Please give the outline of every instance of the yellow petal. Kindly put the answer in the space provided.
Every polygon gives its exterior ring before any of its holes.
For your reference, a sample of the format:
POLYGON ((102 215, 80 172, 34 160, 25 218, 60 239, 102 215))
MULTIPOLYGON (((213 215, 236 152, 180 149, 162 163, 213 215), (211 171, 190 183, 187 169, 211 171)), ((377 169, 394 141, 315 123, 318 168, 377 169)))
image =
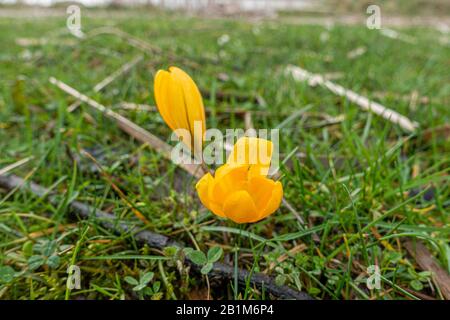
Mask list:
POLYGON ((259 166, 254 169, 261 169, 261 174, 266 174, 269 168, 273 150, 273 145, 271 141, 263 139, 252 137, 243 137, 238 140, 234 146, 232 151, 227 159, 227 163, 233 165, 246 164, 259 166))
POLYGON ((224 213, 221 205, 211 201, 210 203, 210 207, 209 209, 215 214, 219 216, 224 218, 226 217, 224 213))
POLYGON ((249 193, 252 197, 255 203, 258 213, 262 214, 272 196, 273 191, 275 187, 275 183, 274 181, 263 176, 257 176, 250 179, 249 186, 249 193))
MULTIPOLYGON (((162 117, 169 127, 174 131, 178 129, 183 129, 190 133, 190 140, 183 139, 183 141, 195 155, 201 158, 202 144, 206 130, 204 105, 200 92, 195 83, 186 72, 176 67, 170 67, 168 71, 161 70, 156 73, 154 89, 155 93, 155 100, 159 111, 162 117)), ((177 132, 179 137, 186 137, 188 133, 183 133, 177 132)))
POLYGON ((220 205, 209 199, 208 192, 209 187, 213 184, 214 184, 214 179, 210 173, 207 173, 197 182, 196 187, 200 200, 204 206, 210 210, 215 214, 221 217, 225 217, 225 216, 220 205))
POLYGON ((202 135, 205 131, 205 114, 203 102, 200 91, 194 82, 189 75, 182 70, 176 67, 170 67, 169 69, 174 79, 176 79, 180 84, 183 91, 184 98, 187 116, 189 120, 190 128, 191 132, 194 132, 194 121, 199 121, 202 125, 202 135))
POLYGON ((241 190, 245 188, 247 184, 247 175, 248 171, 247 166, 229 166, 226 164, 218 169, 219 174, 215 176, 214 182, 210 186, 208 195, 210 199, 218 203, 223 203, 228 195, 233 192, 241 190))
POLYGON ((262 219, 268 216, 277 210, 280 206, 283 196, 283 189, 282 184, 278 181, 274 183, 274 186, 271 197, 263 211, 261 217, 260 215, 259 219, 262 219))
POLYGON ((192 133, 190 129, 189 121, 188 116, 186 111, 187 109, 185 104, 184 95, 180 82, 170 74, 168 85, 168 95, 169 107, 170 107, 169 111, 174 121, 176 129, 185 129, 190 132, 192 138, 192 133))
POLYGON ((207 173, 197 182, 196 187, 199 197, 202 203, 205 207, 209 208, 208 188, 211 182, 212 184, 214 180, 214 179, 210 173, 207 173))
POLYGON ((270 164, 268 165, 250 165, 248 174, 249 178, 260 176, 266 177, 269 171, 270 165, 270 164))
POLYGON ((224 203, 223 210, 226 216, 230 219, 237 223, 245 223, 252 222, 259 217, 258 216, 256 208, 252 198, 247 191, 243 190, 232 193, 228 196, 224 203))
POLYGON ((215 171, 215 176, 216 178, 220 178, 224 176, 228 173, 233 170, 239 170, 247 171, 248 169, 248 165, 243 164, 241 165, 235 165, 225 164, 221 166, 215 171))
POLYGON ((173 130, 177 128, 175 123, 171 115, 171 107, 169 106, 168 95, 168 89, 170 78, 170 73, 164 70, 159 70, 155 77, 154 85, 154 89, 155 99, 158 110, 166 124, 173 130))

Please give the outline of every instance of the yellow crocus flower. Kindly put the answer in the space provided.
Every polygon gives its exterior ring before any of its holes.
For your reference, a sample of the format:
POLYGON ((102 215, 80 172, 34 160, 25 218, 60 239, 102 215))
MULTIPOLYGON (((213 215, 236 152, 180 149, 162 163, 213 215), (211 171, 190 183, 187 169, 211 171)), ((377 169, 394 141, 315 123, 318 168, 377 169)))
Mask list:
POLYGON ((183 129, 188 131, 191 137, 191 141, 183 141, 192 149, 194 145, 194 139, 201 145, 206 128, 205 123, 205 114, 203 102, 201 94, 195 83, 189 75, 181 69, 171 66, 168 71, 164 70, 159 70, 156 74, 154 82, 154 91, 157 108, 163 119, 170 128, 176 132, 177 129, 183 129), (200 123, 200 132, 194 130, 194 122, 200 123))
POLYGON ((273 151, 273 143, 269 140, 253 137, 242 137, 237 141, 227 159, 227 164, 234 165, 248 164, 251 165, 249 169, 251 174, 258 174, 258 172, 263 175, 267 175, 269 170, 273 151))
POLYGON ((249 223, 256 222, 267 217, 279 208, 283 195, 283 188, 280 182, 267 178, 267 172, 270 165, 270 160, 272 152, 272 143, 267 140, 255 138, 241 138, 235 145, 226 163, 217 169, 214 177, 209 173, 205 174, 199 181, 196 186, 199 197, 204 206, 220 217, 228 218, 237 223, 249 223), (254 152, 260 152, 261 148, 265 148, 270 153, 263 157, 257 157, 256 163, 252 161, 252 156, 254 152), (243 158, 243 162, 235 160, 243 158))

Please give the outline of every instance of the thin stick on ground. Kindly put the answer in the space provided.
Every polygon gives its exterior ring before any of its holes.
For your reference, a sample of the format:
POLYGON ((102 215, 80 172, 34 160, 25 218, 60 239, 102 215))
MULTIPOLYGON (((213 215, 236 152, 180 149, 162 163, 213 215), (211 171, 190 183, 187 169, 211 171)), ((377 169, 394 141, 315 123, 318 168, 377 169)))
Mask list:
POLYGON ((31 156, 20 160, 5 167, 1 169, 0 170, 0 175, 6 174, 7 173, 14 169, 23 165, 27 163, 35 157, 31 156))
POLYGON ((96 29, 92 30, 88 33, 86 38, 90 38, 95 37, 99 35, 110 34, 126 40, 130 45, 142 50, 152 53, 162 53, 162 50, 158 47, 152 45, 126 32, 115 27, 105 26, 107 27, 100 27, 96 29))
MULTIPOLYGON (((107 77, 105 78, 94 86, 93 91, 95 92, 99 92, 109 85, 110 84, 115 80, 122 75, 127 73, 135 66, 140 62, 142 61, 143 57, 144 56, 140 55, 134 58, 130 61, 123 65, 118 69, 107 77)), ((68 108, 68 112, 71 113, 81 105, 81 101, 79 100, 70 105, 68 108)))
POLYGON ((56 40, 43 37, 41 38, 16 38, 16 44, 23 47, 35 46, 56 45, 60 45, 73 46, 77 44, 77 40, 67 39, 58 39, 56 40))
MULTIPOLYGON (((107 213, 89 205, 75 200, 70 203, 69 207, 74 218, 83 219, 97 219, 101 226, 117 234, 128 234, 132 235, 136 242, 162 251, 165 247, 174 246, 181 249, 185 246, 183 244, 163 235, 146 230, 142 230, 142 226, 130 224, 120 220, 112 214, 107 213)), ((281 299, 313 300, 307 293, 297 291, 286 286, 278 286, 273 278, 261 273, 252 273, 243 269, 238 269, 238 280, 240 285, 246 285, 249 279, 252 287, 281 299)), ((14 175, 0 175, 0 187, 11 190, 22 188, 38 197, 49 195, 48 199, 53 203, 58 203, 58 197, 56 197, 47 189, 33 182, 27 182, 23 179, 14 175)), ((222 263, 216 262, 208 276, 212 279, 222 281, 226 281, 234 279, 235 271, 233 267, 222 263)), ((201 275, 201 267, 186 257, 186 262, 197 274, 201 275)))
POLYGON ((250 111, 246 111, 244 115, 244 119, 245 129, 248 130, 253 128, 252 113, 250 111))
POLYGON ((439 288, 441 292, 445 299, 450 300, 450 276, 446 270, 439 266, 428 249, 426 247, 421 241, 418 240, 414 242, 408 240, 404 245, 409 253, 413 256, 417 263, 419 267, 423 270, 432 272, 432 277, 434 281, 439 288))
POLYGON ((291 75, 297 81, 306 82, 311 86, 320 85, 326 88, 335 94, 346 98, 353 102, 366 111, 370 111, 380 116, 393 123, 397 124, 405 130, 409 132, 413 132, 418 128, 419 124, 411 120, 395 111, 380 104, 372 101, 365 97, 360 95, 353 91, 345 88, 330 81, 324 79, 321 75, 312 73, 297 66, 289 65, 286 69, 286 73, 291 75))
MULTIPOLYGON (((392 92, 380 91, 376 91, 370 94, 377 99, 387 99, 385 98, 393 99, 406 102, 411 102, 413 95, 414 92, 418 93, 416 92, 418 91, 414 91, 410 94, 401 94, 392 92)), ((427 96, 417 96, 416 99, 416 103, 425 105, 430 103, 430 98, 427 96)))
MULTIPOLYGON (((65 92, 90 106, 116 122, 121 129, 136 139, 144 143, 146 143, 153 149, 159 153, 165 158, 170 160, 172 148, 162 140, 123 116, 115 112, 71 87, 63 82, 52 77, 48 80, 56 86, 65 92)), ((181 161, 178 165, 192 175, 198 178, 201 178, 205 172, 201 165, 195 164, 191 164, 187 161, 181 161)))
POLYGON ((384 28, 380 30, 380 33, 384 36, 393 39, 402 41, 406 43, 413 44, 417 44, 417 40, 414 38, 408 35, 400 33, 392 29, 386 28, 384 28))
MULTIPOLYGON (((152 105, 144 104, 140 104, 129 102, 123 102, 120 104, 120 108, 126 110, 131 110, 139 112, 156 112, 158 107, 152 105)), ((223 110, 215 110, 215 114, 232 114, 245 117, 245 115, 250 111, 240 108, 241 109, 235 108, 231 108, 223 110)), ((256 111, 251 111, 252 114, 260 116, 267 116, 272 115, 268 112, 259 110, 260 111, 254 110, 256 111)), ((211 114, 212 112, 211 108, 205 108, 205 114, 211 114)), ((278 114, 283 114, 282 112, 278 114)))
MULTIPOLYGON (((149 43, 130 34, 120 29, 113 27, 100 27, 89 32, 86 38, 91 38, 100 35, 108 34, 116 36, 128 42, 128 44, 144 52, 151 54, 157 54, 159 55, 163 53, 162 49, 149 43)), ((186 58, 181 58, 176 56, 173 52, 169 52, 165 51, 163 54, 173 60, 181 59, 184 63, 196 68, 200 66, 197 63, 186 58)))

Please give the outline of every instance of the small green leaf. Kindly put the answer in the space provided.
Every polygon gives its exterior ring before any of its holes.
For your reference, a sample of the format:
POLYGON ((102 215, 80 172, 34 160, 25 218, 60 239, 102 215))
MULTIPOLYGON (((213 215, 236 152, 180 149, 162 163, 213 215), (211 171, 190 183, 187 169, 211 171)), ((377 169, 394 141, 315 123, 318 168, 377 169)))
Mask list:
POLYGON ((32 256, 33 250, 33 242, 31 241, 27 241, 23 244, 22 249, 22 250, 24 257, 28 258, 32 256))
POLYGON ((412 288, 417 291, 421 291, 423 288, 423 284, 418 280, 412 280, 410 283, 411 288, 412 288))
POLYGON ((420 278, 419 280, 423 282, 425 281, 426 282, 431 276, 433 274, 429 271, 421 271, 423 272, 419 272, 418 275, 420 278))
POLYGON ((163 250, 165 256, 167 256, 172 257, 176 255, 179 249, 178 247, 172 246, 168 246, 170 247, 165 247, 163 250))
POLYGON ((153 283, 153 292, 155 293, 159 292, 161 284, 160 281, 157 281, 153 283))
POLYGON ((49 241, 47 241, 42 245, 41 250, 42 255, 46 256, 44 257, 49 257, 54 254, 57 248, 57 242, 53 240, 49 241))
POLYGON ((50 268, 55 269, 59 266, 60 262, 60 257, 56 255, 53 255, 47 259, 47 264, 50 268))
POLYGON ((208 250, 207 257, 208 262, 212 262, 211 263, 218 261, 221 257, 223 253, 223 249, 220 247, 213 247, 208 250))
POLYGON ((308 293, 313 296, 315 296, 319 294, 320 294, 321 290, 320 289, 315 287, 311 287, 310 289, 309 287, 308 293))
POLYGON ((43 256, 37 255, 32 255, 28 260, 28 265, 30 270, 35 270, 42 266, 45 262, 45 260, 43 256))
POLYGON ((276 285, 281 286, 283 286, 285 283, 287 279, 288 278, 284 275, 281 274, 276 276, 275 281, 276 285))
POLYGON ((143 292, 145 295, 149 295, 150 296, 154 294, 153 290, 151 289, 153 288, 146 287, 143 291, 143 292))
POLYGON ((139 283, 139 284, 143 285, 142 284, 146 285, 153 279, 154 275, 154 273, 153 272, 149 272, 141 276, 139 283))
POLYGON ((209 273, 213 267, 213 263, 211 262, 209 262, 205 264, 201 269, 201 273, 205 275, 209 273))
POLYGON ((189 247, 187 247, 183 249, 183 254, 184 252, 185 256, 188 256, 193 250, 194 252, 194 249, 189 247))
POLYGON ((191 251, 191 252, 187 254, 187 257, 194 263, 198 265, 203 265, 207 263, 207 260, 205 255, 202 251, 196 250, 195 251, 191 251))
POLYGON ((306 255, 301 253, 298 253, 295 257, 295 265, 298 266, 307 266, 307 264, 309 260, 309 256, 306 255))
POLYGON ((0 266, 0 283, 8 283, 12 281, 14 277, 15 272, 13 268, 9 266, 0 266))
POLYGON ((145 287, 146 289, 147 284, 141 284, 143 283, 139 284, 133 288, 133 291, 140 291, 144 289, 145 287))
POLYGON ((126 276, 124 279, 128 284, 133 285, 135 286, 139 284, 139 282, 137 280, 130 276, 126 276))

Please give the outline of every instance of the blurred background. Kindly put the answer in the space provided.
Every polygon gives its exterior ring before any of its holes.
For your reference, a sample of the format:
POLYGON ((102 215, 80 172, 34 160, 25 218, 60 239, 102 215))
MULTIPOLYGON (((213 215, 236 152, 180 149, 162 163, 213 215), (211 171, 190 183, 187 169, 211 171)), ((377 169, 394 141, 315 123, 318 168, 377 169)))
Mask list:
POLYGON ((384 12, 395 14, 407 13, 444 15, 449 13, 450 5, 450 1, 446 0, 433 0, 429 1, 419 0, 378 0, 374 1, 362 0, 358 1, 346 0, 238 0, 87 0, 73 1, 51 0, 0 0, 0 4, 15 5, 59 6, 70 3, 78 3, 88 7, 100 6, 107 7, 121 7, 144 6, 156 7, 168 9, 178 9, 194 11, 201 11, 220 10, 224 12, 235 12, 239 11, 250 12, 262 12, 271 13, 283 11, 306 11, 328 13, 332 14, 341 12, 364 12, 367 7, 372 4, 376 4, 382 6, 384 12))
POLYGON ((277 282, 321 299, 450 299, 450 287, 445 279, 439 283, 402 245, 409 238, 425 239, 430 252, 425 255, 439 262, 440 275, 450 272, 449 222, 450 190, 448 177, 450 164, 450 0, 394 0, 376 1, 325 0, 137 0, 85 0, 78 2, 39 0, 0 0, 0 173, 10 172, 51 189, 57 197, 35 197, 22 190, 0 187, 0 299, 136 299, 269 298, 251 286, 235 292, 231 281, 206 284, 201 276, 186 277, 188 268, 179 269, 175 254, 168 260, 140 260, 140 255, 162 255, 160 248, 135 247, 132 233, 117 234, 103 228, 97 219, 74 220, 67 204, 74 199, 111 214, 121 222, 145 228, 207 252, 212 247, 223 246, 225 264, 233 265, 236 230, 200 205, 193 185, 196 179, 181 170, 150 145, 134 138, 91 106, 55 86, 56 79, 82 93, 170 144, 170 131, 156 111, 152 81, 156 72, 174 64, 190 74, 203 94, 208 128, 281 128, 280 147, 286 205, 268 219, 246 228, 253 236, 243 239, 239 259, 240 268, 264 272, 277 282), (406 130, 390 118, 378 115, 312 81, 292 77, 292 70, 305 70, 359 94, 403 115, 418 126, 417 131, 406 130), (382 291, 369 290, 365 284, 367 266, 378 264, 383 276, 382 291), (75 262, 83 273, 81 290, 70 292, 66 287, 67 267, 75 262), (371 27, 369 5, 380 6, 380 28, 371 27), (81 8, 79 21, 67 10, 74 2, 81 8), (273 244, 262 251, 253 240, 262 238, 273 244))

